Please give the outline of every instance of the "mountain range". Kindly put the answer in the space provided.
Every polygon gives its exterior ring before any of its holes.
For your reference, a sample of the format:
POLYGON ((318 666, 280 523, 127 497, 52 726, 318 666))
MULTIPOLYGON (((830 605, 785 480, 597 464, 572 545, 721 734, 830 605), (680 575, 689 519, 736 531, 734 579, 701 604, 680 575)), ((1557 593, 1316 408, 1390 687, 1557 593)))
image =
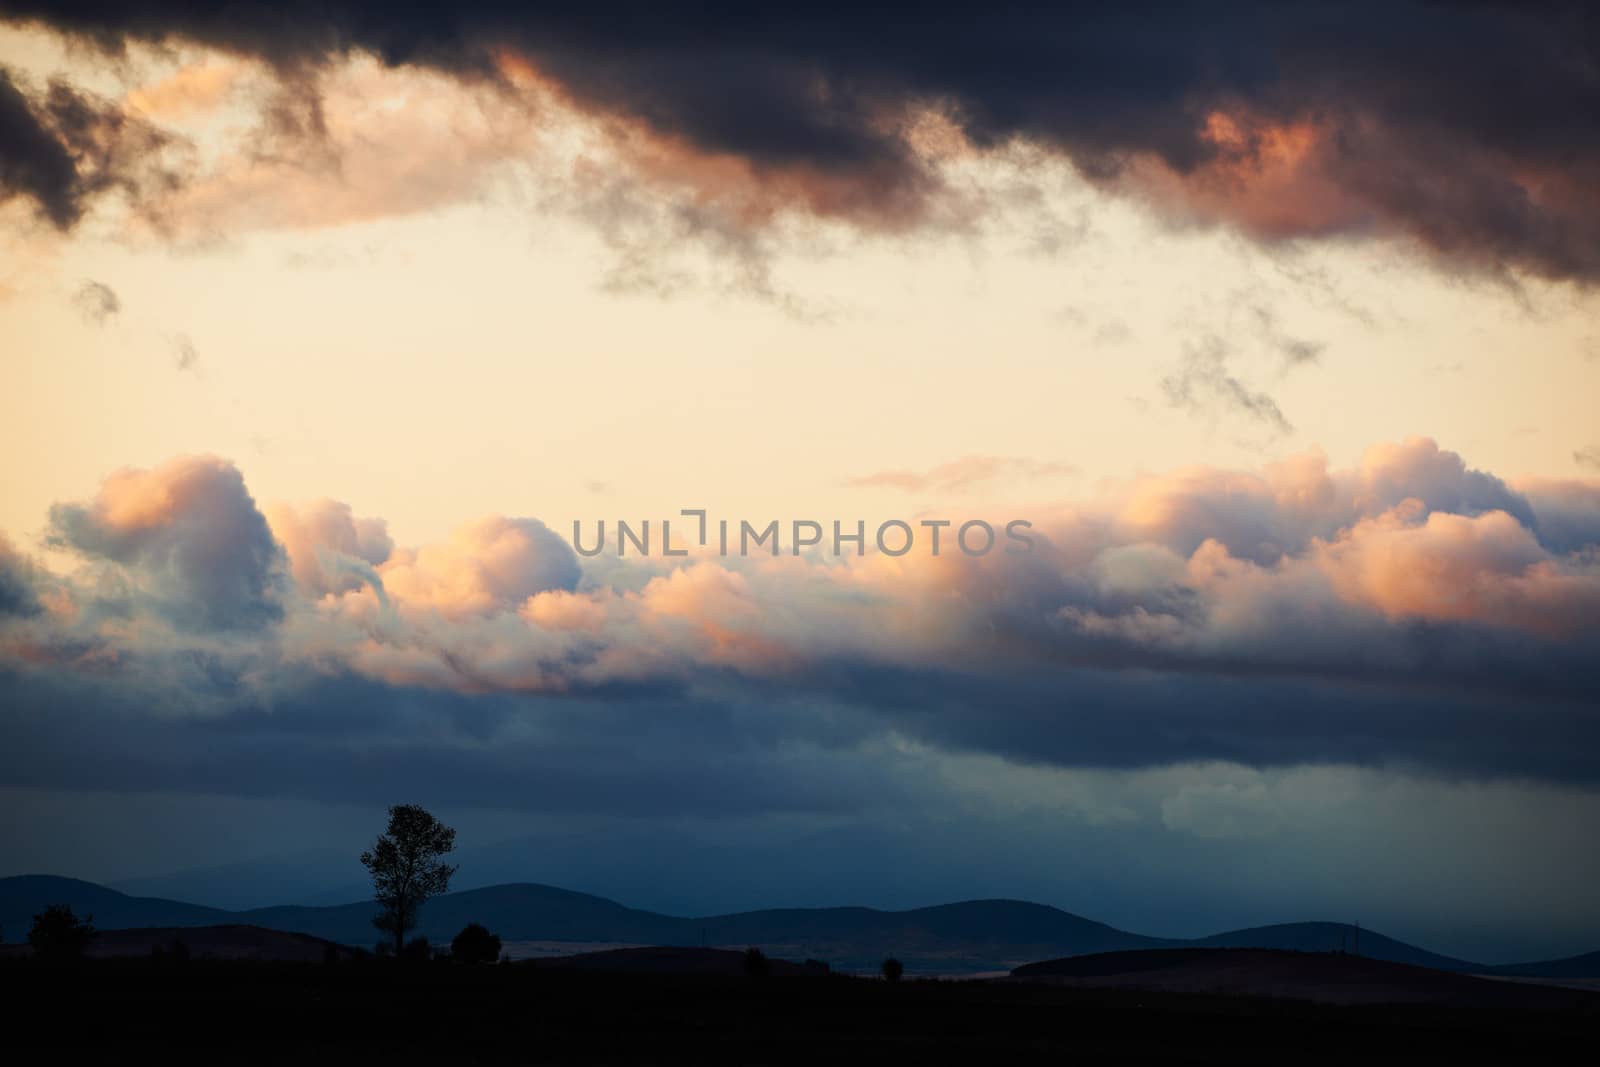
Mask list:
MULTIPOLYGON (((1357 948, 1355 928, 1343 923, 1303 922, 1229 931, 1193 940, 1157 938, 1126 931, 1048 906, 1016 900, 977 900, 898 911, 858 907, 772 909, 701 917, 683 917, 630 908, 605 898, 539 884, 517 883, 449 893, 426 903, 417 933, 436 943, 446 942, 468 922, 482 922, 506 941, 630 945, 759 947, 776 958, 824 960, 841 969, 874 969, 886 955, 897 955, 913 972, 957 974, 1007 970, 1019 964, 1085 954, 1143 949, 1191 947, 1287 949, 1316 952, 1351 951, 1357 948)), ((372 945, 380 937, 370 922, 377 909, 370 900, 329 906, 291 905, 232 911, 155 897, 133 896, 89 882, 56 876, 30 875, 0 878, 0 934, 20 941, 35 914, 50 904, 66 904, 80 915, 93 915, 96 928, 189 927, 243 924, 315 936, 350 945, 372 945)), ((1589 977, 1600 974, 1600 954, 1505 967, 1490 967, 1434 953, 1363 928, 1359 933, 1359 953, 1366 957, 1448 971, 1548 977, 1589 977)))

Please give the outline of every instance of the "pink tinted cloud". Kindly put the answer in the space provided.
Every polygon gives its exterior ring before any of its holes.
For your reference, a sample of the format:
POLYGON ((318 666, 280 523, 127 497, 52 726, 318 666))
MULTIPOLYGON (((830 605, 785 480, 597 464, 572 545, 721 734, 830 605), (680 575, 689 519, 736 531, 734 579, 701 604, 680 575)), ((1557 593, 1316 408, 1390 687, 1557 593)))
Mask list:
MULTIPOLYGON (((1007 671, 1050 665, 1231 670, 1241 666, 1290 674, 1402 669, 1418 655, 1408 636, 1414 623, 1516 633, 1555 649, 1588 639, 1600 610, 1600 482, 1526 483, 1526 495, 1424 438, 1371 448, 1355 468, 1336 471, 1316 452, 1245 472, 1192 467, 1140 478, 1073 507, 1039 512, 1032 552, 969 557, 947 545, 937 558, 922 547, 905 556, 690 558, 580 563, 568 543, 535 519, 492 517, 465 524, 442 543, 393 548, 382 524, 333 501, 274 510, 262 556, 236 551, 267 528, 233 466, 205 456, 111 476, 90 503, 57 506, 52 518, 59 542, 97 563, 99 585, 65 582, 81 611, 101 619, 105 574, 152 594, 157 618, 189 619, 222 606, 237 614, 242 589, 282 608, 273 644, 242 637, 252 654, 404 684, 460 689, 561 692, 612 684, 691 685, 707 671, 801 681, 829 663, 863 662, 907 668, 1007 671), (270 584, 279 569, 294 575, 292 591, 270 584)), ((113 630, 98 634, 113 649, 134 650, 152 632, 136 597, 113 630)))

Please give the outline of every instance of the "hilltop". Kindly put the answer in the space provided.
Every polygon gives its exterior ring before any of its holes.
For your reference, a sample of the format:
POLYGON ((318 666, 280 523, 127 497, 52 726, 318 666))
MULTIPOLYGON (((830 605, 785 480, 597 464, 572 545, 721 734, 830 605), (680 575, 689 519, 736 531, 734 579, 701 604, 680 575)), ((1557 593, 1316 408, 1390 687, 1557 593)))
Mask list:
MULTIPOLYGON (((1170 948, 1253 948, 1325 953, 1354 949, 1354 931, 1346 924, 1323 922, 1292 923, 1228 931, 1193 940, 1158 938, 1124 930, 1049 906, 1018 900, 978 900, 896 911, 861 907, 770 909, 700 917, 674 916, 632 908, 602 897, 534 883, 514 883, 446 894, 425 905, 418 932, 436 943, 446 942, 468 922, 481 922, 496 932, 515 955, 549 955, 621 946, 761 947, 774 958, 823 960, 842 970, 873 970, 886 954, 901 957, 911 973, 966 974, 1007 971, 1021 964, 1088 954, 1170 948)), ((370 947, 378 938, 370 922, 376 908, 368 901, 321 907, 287 906, 231 911, 160 898, 130 896, 90 882, 52 876, 0 877, 0 924, 13 941, 22 939, 32 915, 51 903, 65 903, 103 930, 160 927, 247 926, 296 933, 348 945, 370 947)), ((1360 933, 1361 957, 1452 972, 1537 973, 1483 965, 1443 955, 1364 929, 1360 933)), ((1600 973, 1600 953, 1542 965, 1600 973)))

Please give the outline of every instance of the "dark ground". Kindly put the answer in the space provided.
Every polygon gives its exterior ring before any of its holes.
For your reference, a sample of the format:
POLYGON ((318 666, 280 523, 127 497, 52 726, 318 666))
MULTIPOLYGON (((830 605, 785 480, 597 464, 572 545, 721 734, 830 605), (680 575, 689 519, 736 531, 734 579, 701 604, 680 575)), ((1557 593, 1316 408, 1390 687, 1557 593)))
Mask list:
POLYGON ((1252 998, 1069 988, 1033 983, 906 981, 895 985, 859 978, 632 974, 516 965, 395 964, 377 961, 320 964, 98 960, 58 968, 17 960, 0 963, 5 1050, 29 1053, 21 1062, 165 1062, 696 1063, 967 1062, 973 1065, 1070 1059, 1082 1063, 1163 1061, 1188 1063, 1593 1062, 1600 1020, 1591 997, 1546 1011, 1432 1006, 1344 1007, 1252 998))

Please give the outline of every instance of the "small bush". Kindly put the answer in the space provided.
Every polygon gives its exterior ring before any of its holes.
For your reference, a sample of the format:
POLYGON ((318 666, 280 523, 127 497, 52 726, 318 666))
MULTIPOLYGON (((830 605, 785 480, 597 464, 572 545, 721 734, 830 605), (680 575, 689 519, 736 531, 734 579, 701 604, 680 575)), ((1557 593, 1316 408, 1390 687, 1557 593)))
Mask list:
POLYGON ((451 955, 456 961, 466 963, 493 963, 500 957, 502 944, 500 938, 479 923, 470 923, 455 936, 451 943, 451 955))
POLYGON ((746 950, 743 962, 743 968, 746 975, 752 978, 765 978, 770 972, 770 965, 768 959, 758 947, 751 947, 746 950))
POLYGON ((49 961, 62 961, 81 958, 93 936, 92 915, 80 920, 67 905, 50 905, 42 912, 34 916, 29 942, 38 958, 49 961))
POLYGON ((407 942, 402 951, 401 959, 406 962, 414 962, 421 963, 428 962, 432 957, 431 945, 427 939, 419 936, 407 942))
POLYGON ((903 964, 897 958, 889 957, 883 960, 881 967, 881 972, 885 980, 891 982, 897 982, 902 978, 904 971, 903 964))

